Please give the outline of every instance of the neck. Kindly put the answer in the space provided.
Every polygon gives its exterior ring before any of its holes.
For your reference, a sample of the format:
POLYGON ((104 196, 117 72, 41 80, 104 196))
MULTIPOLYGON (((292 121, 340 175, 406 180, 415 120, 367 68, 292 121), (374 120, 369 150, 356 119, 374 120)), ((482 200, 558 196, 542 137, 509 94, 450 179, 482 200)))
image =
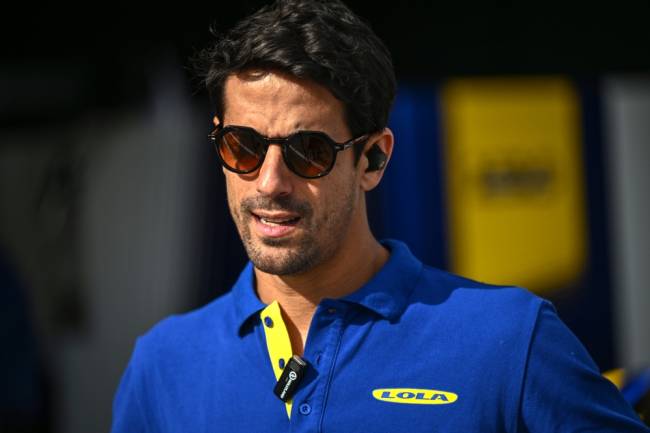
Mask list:
POLYGON ((389 257, 388 251, 373 237, 365 219, 364 229, 355 232, 359 235, 348 237, 335 256, 304 273, 293 275, 271 275, 255 269, 257 293, 261 301, 267 304, 275 300, 280 304, 284 320, 287 326, 294 353, 302 355, 312 317, 320 301, 325 298, 338 298, 354 292, 369 280, 382 267, 389 257))

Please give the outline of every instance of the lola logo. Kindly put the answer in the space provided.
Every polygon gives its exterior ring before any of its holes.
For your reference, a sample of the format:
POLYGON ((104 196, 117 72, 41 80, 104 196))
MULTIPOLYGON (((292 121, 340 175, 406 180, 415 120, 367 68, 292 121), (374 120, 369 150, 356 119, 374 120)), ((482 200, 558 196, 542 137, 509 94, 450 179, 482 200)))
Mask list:
POLYGON ((375 399, 386 402, 408 404, 416 404, 437 405, 454 403, 458 398, 457 394, 450 392, 428 389, 396 388, 389 388, 385 389, 376 389, 371 392, 375 399))

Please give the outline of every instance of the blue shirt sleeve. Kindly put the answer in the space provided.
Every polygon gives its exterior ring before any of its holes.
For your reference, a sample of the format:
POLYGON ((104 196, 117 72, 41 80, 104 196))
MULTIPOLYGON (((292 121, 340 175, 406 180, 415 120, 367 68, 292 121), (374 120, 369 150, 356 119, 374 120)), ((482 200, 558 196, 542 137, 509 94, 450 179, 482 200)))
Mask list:
POLYGON ((552 305, 547 302, 543 302, 538 313, 537 321, 530 344, 522 391, 520 418, 520 431, 532 433, 575 433, 579 432, 626 433, 649 433, 650 429, 645 427, 614 385, 602 376, 587 351, 575 336, 558 317, 552 305))
POLYGON ((115 396, 113 404, 113 415, 111 433, 149 433, 153 432, 147 421, 147 415, 146 400, 144 400, 145 390, 145 374, 146 370, 142 368, 140 350, 138 339, 128 365, 122 377, 115 396))

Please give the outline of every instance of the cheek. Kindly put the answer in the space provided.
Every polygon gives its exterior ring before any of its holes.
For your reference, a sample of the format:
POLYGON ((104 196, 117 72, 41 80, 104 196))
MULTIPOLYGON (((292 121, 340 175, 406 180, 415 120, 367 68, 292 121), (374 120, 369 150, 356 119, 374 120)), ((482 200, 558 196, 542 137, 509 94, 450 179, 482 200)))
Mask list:
POLYGON ((320 179, 321 182, 328 182, 325 188, 310 185, 309 192, 311 196, 310 200, 314 207, 315 212, 321 221, 330 219, 335 215, 345 212, 344 208, 351 206, 355 207, 357 203, 359 185, 355 173, 346 173, 346 178, 335 176, 320 179))

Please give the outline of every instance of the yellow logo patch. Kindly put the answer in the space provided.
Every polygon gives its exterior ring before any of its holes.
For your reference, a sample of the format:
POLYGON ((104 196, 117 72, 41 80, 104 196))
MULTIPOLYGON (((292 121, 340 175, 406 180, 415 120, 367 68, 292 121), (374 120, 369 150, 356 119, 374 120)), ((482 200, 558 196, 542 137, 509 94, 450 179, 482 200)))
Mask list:
POLYGON ((457 394, 450 392, 428 389, 400 388, 388 388, 384 389, 376 389, 372 391, 373 397, 378 400, 391 403, 414 404, 437 405, 454 403, 458 398, 457 394))

